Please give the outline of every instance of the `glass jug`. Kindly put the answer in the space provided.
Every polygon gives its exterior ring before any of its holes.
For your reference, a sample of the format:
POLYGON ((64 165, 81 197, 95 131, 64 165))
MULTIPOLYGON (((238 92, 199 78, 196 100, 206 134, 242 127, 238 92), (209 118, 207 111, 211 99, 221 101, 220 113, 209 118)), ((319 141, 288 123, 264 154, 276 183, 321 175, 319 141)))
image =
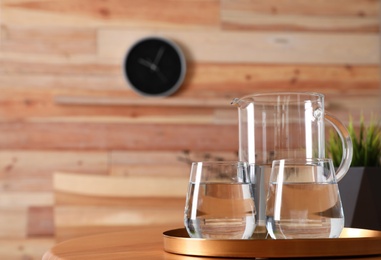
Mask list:
POLYGON ((267 188, 271 171, 272 160, 300 158, 325 158, 325 120, 329 121, 338 133, 342 141, 343 147, 343 154, 342 161, 336 172, 336 180, 341 180, 349 169, 352 158, 352 142, 349 133, 342 123, 324 110, 324 95, 319 93, 279 92, 281 93, 268 93, 256 94, 234 99, 231 103, 238 107, 239 123, 239 160, 252 163, 251 175, 254 186, 256 198, 257 217, 258 221, 257 228, 265 227, 265 208, 267 188))

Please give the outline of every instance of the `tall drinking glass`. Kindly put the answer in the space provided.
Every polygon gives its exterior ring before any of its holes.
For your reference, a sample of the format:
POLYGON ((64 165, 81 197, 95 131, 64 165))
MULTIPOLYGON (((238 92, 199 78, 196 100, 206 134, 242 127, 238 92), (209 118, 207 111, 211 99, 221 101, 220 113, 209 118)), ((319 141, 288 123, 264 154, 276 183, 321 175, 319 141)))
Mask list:
POLYGON ((289 160, 275 160, 272 165, 272 171, 270 177, 266 208, 266 219, 267 229, 271 237, 275 239, 295 239, 318 238, 338 238, 344 226, 344 215, 334 168, 330 159, 291 159, 289 160))
POLYGON ((230 162, 222 161, 220 162, 196 162, 192 163, 190 175, 190 179, 186 201, 184 220, 185 226, 190 237, 195 238, 236 239, 247 239, 251 237, 255 228, 255 208, 253 191, 248 172, 248 167, 247 163, 241 162, 230 162))

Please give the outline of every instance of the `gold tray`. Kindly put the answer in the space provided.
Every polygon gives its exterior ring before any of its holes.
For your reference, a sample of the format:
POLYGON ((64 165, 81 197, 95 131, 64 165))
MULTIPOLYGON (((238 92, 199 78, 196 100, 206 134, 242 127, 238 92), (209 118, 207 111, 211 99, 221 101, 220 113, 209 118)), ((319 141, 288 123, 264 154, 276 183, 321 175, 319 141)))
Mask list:
POLYGON ((262 239, 240 240, 204 239, 190 238, 185 228, 165 231, 164 234, 164 250, 171 253, 194 256, 207 256, 214 257, 269 258, 304 257, 319 257, 352 256, 377 255, 381 255, 381 231, 368 230, 364 229, 344 228, 339 238, 328 239, 293 239, 283 240, 262 239))

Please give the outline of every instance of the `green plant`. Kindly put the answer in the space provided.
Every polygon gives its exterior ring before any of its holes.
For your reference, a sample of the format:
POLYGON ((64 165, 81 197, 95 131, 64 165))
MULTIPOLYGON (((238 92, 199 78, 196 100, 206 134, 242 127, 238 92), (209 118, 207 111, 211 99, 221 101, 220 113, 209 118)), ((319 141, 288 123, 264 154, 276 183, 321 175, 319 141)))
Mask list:
MULTIPOLYGON (((375 166, 373 167, 381 166, 381 123, 372 118, 367 126, 365 125, 363 116, 361 116, 360 121, 360 126, 357 134, 354 126, 352 117, 350 117, 348 128, 349 133, 351 137, 353 144, 353 157, 352 161, 351 166, 375 166)), ((340 164, 342 156, 342 143, 338 135, 332 130, 331 130, 329 134, 328 147, 327 146, 328 152, 333 161, 334 165, 337 166, 340 164)))

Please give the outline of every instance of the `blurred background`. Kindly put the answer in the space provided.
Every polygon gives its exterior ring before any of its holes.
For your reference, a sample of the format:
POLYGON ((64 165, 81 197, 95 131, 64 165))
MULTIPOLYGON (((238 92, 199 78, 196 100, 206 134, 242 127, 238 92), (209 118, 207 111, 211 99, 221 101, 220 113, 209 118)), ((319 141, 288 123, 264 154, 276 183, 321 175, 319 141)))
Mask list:
POLYGON ((238 128, 237 109, 230 105, 231 99, 254 93, 274 91, 316 91, 326 95, 326 109, 347 124, 351 114, 356 125, 362 113, 368 119, 371 114, 380 115, 381 108, 380 65, 380 0, 299 0, 266 1, 252 0, 142 0, 1 0, 0 5, 0 259, 41 259, 41 254, 58 241, 77 236, 98 232, 119 230, 125 226, 158 225, 182 226, 182 214, 190 162, 198 160, 229 160, 237 158, 238 144, 238 128), (123 59, 130 46, 141 38, 152 35, 165 37, 177 43, 185 53, 187 64, 185 81, 176 93, 166 98, 143 97, 134 92, 124 78, 122 69, 123 59), (156 186, 166 187, 164 191, 156 186))

